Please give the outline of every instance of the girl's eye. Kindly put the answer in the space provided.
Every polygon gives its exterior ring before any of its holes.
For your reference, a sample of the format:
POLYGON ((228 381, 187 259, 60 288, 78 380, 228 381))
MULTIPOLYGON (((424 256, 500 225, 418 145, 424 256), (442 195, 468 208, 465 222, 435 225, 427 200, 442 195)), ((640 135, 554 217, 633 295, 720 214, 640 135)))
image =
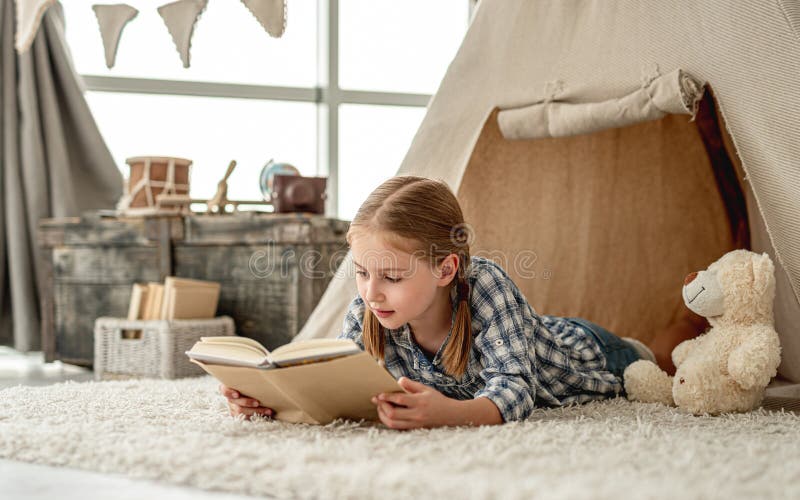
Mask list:
POLYGON ((366 271, 356 270, 356 274, 357 276, 366 277, 367 275, 366 271))
POLYGON ((387 276, 385 276, 385 279, 390 282, 392 283, 396 283, 402 280, 400 279, 402 278, 395 278, 387 276))

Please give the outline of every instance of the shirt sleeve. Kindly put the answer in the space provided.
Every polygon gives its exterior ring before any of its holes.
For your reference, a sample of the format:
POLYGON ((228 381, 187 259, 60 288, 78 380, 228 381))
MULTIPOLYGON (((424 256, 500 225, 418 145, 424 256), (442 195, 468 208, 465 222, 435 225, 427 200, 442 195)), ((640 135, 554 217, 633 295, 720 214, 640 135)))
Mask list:
POLYGON ((365 348, 363 342, 363 323, 364 303, 360 296, 357 296, 350 304, 343 321, 342 331, 337 338, 340 339, 348 339, 354 341, 363 351, 365 348))
MULTIPOLYGON (((473 293, 473 301, 477 303, 477 313, 489 319, 484 321, 482 329, 475 337, 475 350, 481 365, 480 375, 486 386, 475 393, 474 397, 487 397, 497 406, 506 422, 524 419, 533 411, 535 398, 535 380, 530 352, 532 339, 527 338, 523 305, 517 299, 509 283, 509 278, 498 271, 487 273, 485 278, 478 283, 473 293)), ((539 327, 536 321, 526 327, 533 330, 539 327)))

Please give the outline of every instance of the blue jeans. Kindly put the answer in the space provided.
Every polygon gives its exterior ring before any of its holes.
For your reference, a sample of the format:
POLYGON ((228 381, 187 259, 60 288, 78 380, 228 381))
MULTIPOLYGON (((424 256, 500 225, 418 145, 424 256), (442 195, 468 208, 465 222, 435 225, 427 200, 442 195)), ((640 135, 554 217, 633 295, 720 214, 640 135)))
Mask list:
POLYGON ((581 318, 569 317, 569 321, 587 330, 595 339, 606 358, 606 369, 617 377, 622 381, 625 368, 641 358, 632 345, 600 326, 585 319, 581 318))

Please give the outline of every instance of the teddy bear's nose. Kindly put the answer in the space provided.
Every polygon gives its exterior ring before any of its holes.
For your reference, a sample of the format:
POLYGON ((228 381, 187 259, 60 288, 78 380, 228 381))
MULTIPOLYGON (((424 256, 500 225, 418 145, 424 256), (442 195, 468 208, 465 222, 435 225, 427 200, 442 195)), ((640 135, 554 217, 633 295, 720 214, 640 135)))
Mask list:
POLYGON ((688 285, 690 283, 697 277, 698 273, 699 272, 693 272, 691 273, 685 277, 684 284, 684 285, 688 285))

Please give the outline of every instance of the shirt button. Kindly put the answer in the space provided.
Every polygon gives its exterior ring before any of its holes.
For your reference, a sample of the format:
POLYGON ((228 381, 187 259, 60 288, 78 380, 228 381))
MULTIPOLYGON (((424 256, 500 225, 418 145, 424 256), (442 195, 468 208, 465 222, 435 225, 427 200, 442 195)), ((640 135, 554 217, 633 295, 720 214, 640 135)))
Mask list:
POLYGON ((498 346, 502 346, 504 342, 503 341, 502 339, 498 339, 495 341, 495 345, 498 346))

